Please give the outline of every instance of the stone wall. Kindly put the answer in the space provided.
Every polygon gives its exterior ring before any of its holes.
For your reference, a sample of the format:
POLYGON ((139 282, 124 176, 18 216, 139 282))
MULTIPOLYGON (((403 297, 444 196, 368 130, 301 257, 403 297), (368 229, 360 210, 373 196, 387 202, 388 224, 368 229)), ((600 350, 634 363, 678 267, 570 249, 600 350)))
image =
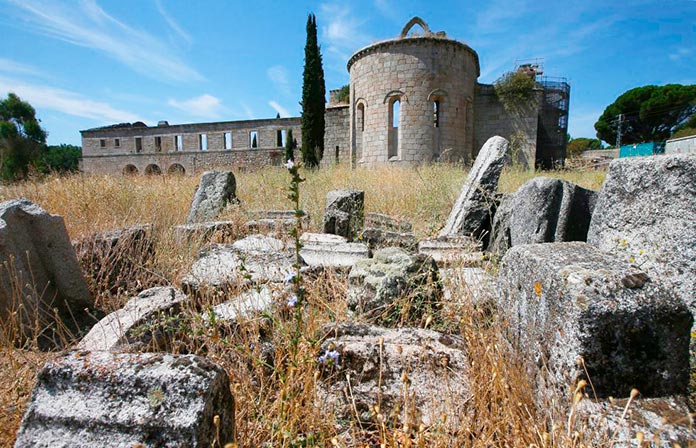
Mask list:
POLYGON ((477 84, 474 105, 474 154, 477 154, 480 149, 489 138, 496 135, 502 136, 510 141, 516 162, 534 168, 535 164, 537 139, 539 106, 541 99, 541 90, 536 90, 536 99, 514 111, 506 110, 496 96, 492 85, 477 84))
POLYGON ((322 166, 327 166, 349 162, 350 158, 350 152, 349 125, 350 121, 349 108, 348 104, 332 106, 326 108, 325 123, 324 154, 321 162, 322 166))
POLYGON ((352 151, 358 165, 369 166, 386 163, 409 164, 427 163, 438 159, 446 152, 449 159, 470 160, 473 146, 472 123, 472 105, 476 80, 479 74, 478 56, 471 48, 459 42, 431 34, 424 37, 404 37, 374 44, 355 53, 349 61, 351 118, 350 129, 352 151), (398 100, 398 128, 393 127, 393 103, 398 100), (440 102, 435 126, 434 101, 440 102))
POLYGON ((176 164, 183 168, 184 172, 192 174, 197 171, 214 167, 231 166, 242 168, 281 164, 284 151, 282 141, 288 129, 293 129, 293 135, 301 146, 300 117, 289 118, 156 126, 152 127, 132 125, 107 127, 82 131, 83 160, 82 169, 87 174, 121 174, 128 165, 136 168, 137 172, 144 173, 149 165, 155 165, 163 172, 167 172, 176 164), (231 149, 225 149, 225 134, 231 135, 231 149), (256 132, 257 148, 251 149, 252 132, 256 132), (201 148, 201 135, 205 135, 207 142, 207 149, 201 148), (181 151, 177 151, 176 143, 177 138, 181 138, 182 146, 181 151))

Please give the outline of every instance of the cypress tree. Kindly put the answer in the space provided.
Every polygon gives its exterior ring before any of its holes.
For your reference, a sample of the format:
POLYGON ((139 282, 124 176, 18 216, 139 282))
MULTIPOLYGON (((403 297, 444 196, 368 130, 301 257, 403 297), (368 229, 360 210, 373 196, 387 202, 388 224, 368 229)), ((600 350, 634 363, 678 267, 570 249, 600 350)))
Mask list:
POLYGON ((294 161, 294 150, 296 146, 296 142, 293 138, 292 129, 288 129, 286 136, 285 153, 285 162, 292 160, 294 161))
POLYGON ((301 123, 302 131, 302 146, 301 150, 305 167, 317 167, 323 155, 324 146, 325 106, 325 98, 326 94, 321 54, 317 39, 316 19, 314 14, 309 14, 306 27, 307 35, 303 76, 302 103, 301 101, 302 111, 301 123))

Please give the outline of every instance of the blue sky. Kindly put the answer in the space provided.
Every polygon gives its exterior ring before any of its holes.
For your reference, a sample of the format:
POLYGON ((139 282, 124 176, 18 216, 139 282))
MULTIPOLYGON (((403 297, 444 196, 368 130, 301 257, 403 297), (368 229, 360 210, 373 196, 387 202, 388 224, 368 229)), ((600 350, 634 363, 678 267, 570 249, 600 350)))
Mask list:
POLYGON ((481 82, 491 82, 514 67, 516 59, 544 58, 545 75, 569 77, 571 88, 569 131, 573 137, 594 137, 593 124, 606 106, 627 89, 648 84, 696 84, 696 0, 597 1, 495 0, 487 1, 379 0, 307 2, 301 1, 71 0, 0 0, 0 96, 12 91, 32 103, 49 134, 49 143, 80 144, 79 130, 114 123, 141 120, 151 125, 160 120, 181 123, 299 115, 306 14, 316 13, 328 91, 349 82, 345 64, 352 53, 373 41, 394 37, 414 14, 423 18, 433 31, 445 30, 449 37, 468 43, 480 55, 481 82))

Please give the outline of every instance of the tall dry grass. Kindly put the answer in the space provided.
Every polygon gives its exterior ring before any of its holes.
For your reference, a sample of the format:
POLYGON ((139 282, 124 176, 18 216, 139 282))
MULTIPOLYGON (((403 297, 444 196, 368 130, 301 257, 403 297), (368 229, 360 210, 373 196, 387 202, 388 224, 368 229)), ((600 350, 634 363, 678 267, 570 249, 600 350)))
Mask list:
MULTIPOLYGON (((440 427, 403 427, 395 423, 373 426, 350 423, 348 432, 339 433, 337 421, 318 407, 313 391, 319 377, 316 359, 320 351, 316 335, 326 323, 349 319, 345 302, 345 282, 332 274, 308 284, 307 310, 302 319, 302 338, 294 340, 296 324, 284 309, 228 327, 205 325, 200 316, 211 306, 230 298, 230 294, 203 295, 177 317, 161 324, 168 334, 167 350, 205 355, 227 368, 237 405, 238 444, 245 447, 374 446, 396 447, 581 446, 590 444, 580 437, 571 437, 562 422, 550 421, 546 410, 535 408, 528 382, 519 363, 502 338, 500 324, 475 308, 466 292, 461 292, 460 320, 449 325, 463 336, 472 365, 470 374, 472 395, 462 429, 451 434, 440 427)), ((164 283, 177 284, 194 259, 203 242, 177 243, 170 228, 184 222, 198 178, 173 176, 137 177, 74 176, 49 178, 40 182, 25 182, 0 188, 0 200, 27 197, 51 213, 63 215, 71 238, 87 237, 93 233, 144 223, 154 224, 153 236, 157 257, 150 269, 164 283)), ((390 168, 355 170, 339 167, 303 173, 307 179, 301 186, 301 206, 312 218, 309 230, 320 231, 326 193, 339 187, 365 190, 366 211, 384 213, 412 222, 418 237, 433 236, 444 223, 468 172, 464 169, 443 164, 410 169, 390 168)), ((48 355, 14 348, 10 340, 0 345, 0 407, 5 415, 0 420, 0 434, 9 434, 0 443, 11 443, 26 403, 34 374, 48 355)), ((240 223, 239 237, 246 212, 253 210, 292 208, 287 198, 289 179, 286 169, 269 168, 254 172, 236 173, 239 206, 230 206, 220 218, 240 223)), ((601 187, 603 172, 545 172, 594 189, 601 187)), ((532 172, 506 171, 501 178, 501 192, 511 192, 533 176, 532 172)), ((108 312, 137 291, 139 278, 134 278, 132 287, 124 289, 122 297, 113 297, 114 303, 100 304, 108 312)))

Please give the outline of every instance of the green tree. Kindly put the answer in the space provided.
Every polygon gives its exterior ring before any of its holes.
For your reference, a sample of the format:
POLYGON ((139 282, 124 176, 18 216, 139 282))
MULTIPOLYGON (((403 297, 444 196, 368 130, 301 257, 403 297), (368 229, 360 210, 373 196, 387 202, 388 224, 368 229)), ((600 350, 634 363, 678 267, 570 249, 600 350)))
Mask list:
POLYGON ((348 85, 343 85, 340 89, 336 97, 336 101, 339 103, 347 103, 349 102, 350 90, 350 86, 348 85))
POLYGON ((79 163, 82 153, 81 147, 72 145, 62 144, 60 145, 46 146, 41 157, 41 168, 43 172, 49 172, 53 171, 58 172, 77 172, 79 168, 79 163))
POLYGON ((505 74, 494 83, 494 92, 506 110, 513 110, 522 105, 526 104, 532 99, 536 85, 535 79, 533 75, 522 71, 513 71, 505 74))
POLYGON ((290 160, 294 160, 294 150, 297 146, 297 142, 293 138, 292 129, 288 129, 286 137, 285 152, 285 156, 284 158, 286 162, 290 160))
POLYGON ((22 101, 15 93, 9 93, 7 97, 0 102, 0 177, 5 180, 9 180, 25 178, 28 174, 30 166, 34 165, 40 156, 42 148, 45 143, 47 135, 46 131, 42 129, 36 116, 35 110, 28 102, 22 101))
POLYGON ((571 157, 580 155, 583 151, 590 150, 601 149, 601 140, 581 137, 574 139, 571 138, 567 145, 566 150, 568 156, 571 157))
POLYGON ((651 85, 635 88, 627 91, 618 97, 613 103, 608 106, 595 124, 598 138, 611 144, 616 143, 619 120, 621 125, 621 142, 628 144, 652 141, 662 141, 668 139, 674 130, 684 123, 696 113, 696 85, 669 84, 662 86, 651 85))
POLYGON ((306 27, 307 36, 306 41, 303 77, 302 98, 301 106, 302 110, 301 124, 302 132, 302 146, 301 150, 305 167, 317 167, 323 155, 324 145, 325 107, 326 95, 322 58, 317 39, 316 19, 314 14, 309 14, 306 27))

